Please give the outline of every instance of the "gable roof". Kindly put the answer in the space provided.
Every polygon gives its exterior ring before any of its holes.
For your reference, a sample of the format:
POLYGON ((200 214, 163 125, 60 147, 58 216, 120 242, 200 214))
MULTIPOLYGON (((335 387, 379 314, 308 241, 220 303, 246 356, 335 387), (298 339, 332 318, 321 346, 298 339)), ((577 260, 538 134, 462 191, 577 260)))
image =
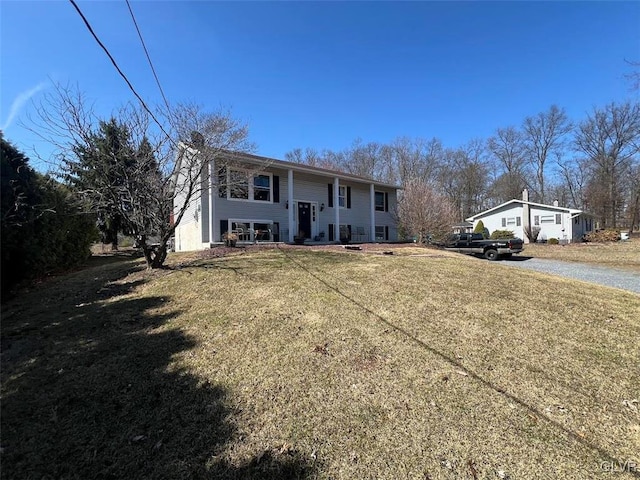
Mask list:
POLYGON ((227 155, 242 161, 256 164, 263 163, 268 166, 280 168, 288 170, 289 169, 300 172, 309 173, 333 178, 337 177, 342 180, 360 183, 373 184, 377 186, 395 189, 401 189, 401 186, 389 183, 378 181, 364 176, 360 176, 328 169, 290 162, 262 156, 241 152, 228 152, 227 155))
POLYGON ((567 212, 574 216, 584 213, 582 210, 543 204, 516 199, 514 199, 503 203, 497 206, 474 215, 465 219, 466 221, 473 222, 478 218, 486 216, 508 205, 513 204, 520 204, 522 205, 527 204, 531 206, 553 210, 560 212, 567 212))

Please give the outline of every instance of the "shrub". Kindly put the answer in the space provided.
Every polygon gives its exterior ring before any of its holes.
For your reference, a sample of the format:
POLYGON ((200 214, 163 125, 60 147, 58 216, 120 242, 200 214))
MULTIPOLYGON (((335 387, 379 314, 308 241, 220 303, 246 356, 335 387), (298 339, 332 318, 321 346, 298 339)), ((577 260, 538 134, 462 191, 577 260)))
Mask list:
POLYGON ((559 240, 556 238, 553 237, 548 239, 547 243, 551 245, 557 245, 559 244, 559 240))
POLYGON ((495 230, 490 236, 491 239, 496 239, 515 238, 513 231, 509 230, 495 230))
POLYGON ((584 236, 584 240, 587 242, 596 242, 600 243, 605 242, 614 242, 620 240, 620 232, 617 230, 608 229, 589 233, 584 236))
POLYGON ((489 238, 489 231, 484 225, 483 221, 481 219, 477 224, 473 231, 473 233, 480 234, 482 234, 484 239, 489 238))
POLYGON ((68 269, 84 262, 90 255, 90 246, 97 238, 94 216, 85 214, 80 211, 70 191, 58 182, 31 169, 25 156, 0 136, 2 143, 2 192, 1 259, 2 293, 6 292, 21 282, 30 280, 57 271, 68 269))

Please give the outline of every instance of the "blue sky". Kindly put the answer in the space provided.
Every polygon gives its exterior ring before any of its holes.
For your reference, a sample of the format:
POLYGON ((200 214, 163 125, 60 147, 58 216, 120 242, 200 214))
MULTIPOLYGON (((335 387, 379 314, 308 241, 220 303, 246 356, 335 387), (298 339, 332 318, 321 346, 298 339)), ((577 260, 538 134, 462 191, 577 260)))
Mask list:
MULTIPOLYGON (((132 6, 161 82, 170 101, 194 101, 213 111, 221 106, 231 107, 234 115, 248 123, 258 154, 279 158, 295 147, 343 149, 356 140, 388 142, 399 136, 438 138, 453 148, 475 138, 488 138, 497 128, 520 124, 525 117, 545 110, 553 103, 565 108, 572 119, 580 119, 595 106, 638 97, 623 76, 631 71, 624 59, 640 61, 640 2, 193 2, 179 1, 133 1, 132 6)), ((133 97, 67 1, 4 1, 0 3, 1 56, 0 125, 7 138, 29 153, 32 144, 46 155, 47 147, 38 143, 32 134, 19 125, 31 108, 26 98, 37 100, 53 81, 77 83, 104 116, 133 97)), ((78 3, 142 97, 152 104, 161 99, 138 39, 124 0, 78 3)))

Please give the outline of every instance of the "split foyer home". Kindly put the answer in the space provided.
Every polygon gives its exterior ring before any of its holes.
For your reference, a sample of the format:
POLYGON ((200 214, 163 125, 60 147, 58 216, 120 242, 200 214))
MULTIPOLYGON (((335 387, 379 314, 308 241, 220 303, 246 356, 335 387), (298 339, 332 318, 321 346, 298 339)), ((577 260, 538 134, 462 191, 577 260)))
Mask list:
POLYGON ((562 242, 573 242, 580 241, 584 234, 591 232, 594 226, 594 219, 592 215, 580 210, 558 206, 557 200, 553 205, 540 204, 528 201, 528 191, 524 190, 522 200, 514 199, 465 219, 473 224, 474 228, 480 220, 490 232, 497 230, 511 230, 516 237, 524 239, 525 243, 529 243, 529 239, 526 233, 528 225, 539 230, 537 241, 545 241, 551 238, 555 238, 562 242))
MULTIPOLYGON (((227 158, 212 162, 202 175, 199 191, 189 203, 186 211, 176 230, 174 243, 176 251, 202 250, 222 241, 227 232, 236 233, 238 242, 289 242, 298 241, 335 242, 345 238, 352 242, 380 242, 397 240, 397 229, 393 213, 396 208, 398 186, 344 173, 243 153, 229 153, 227 158)), ((174 209, 185 203, 179 194, 174 202, 174 209)))

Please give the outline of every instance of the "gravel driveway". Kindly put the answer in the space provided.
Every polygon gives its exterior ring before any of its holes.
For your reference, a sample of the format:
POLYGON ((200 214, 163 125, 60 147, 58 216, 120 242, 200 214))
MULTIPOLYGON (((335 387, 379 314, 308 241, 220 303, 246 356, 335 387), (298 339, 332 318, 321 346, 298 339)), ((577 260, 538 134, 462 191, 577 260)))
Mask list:
POLYGON ((524 268, 540 272, 584 281, 597 284, 621 289, 637 293, 640 293, 640 273, 624 270, 581 263, 567 262, 555 260, 533 258, 524 256, 514 256, 512 259, 500 261, 500 264, 520 268, 524 268))

